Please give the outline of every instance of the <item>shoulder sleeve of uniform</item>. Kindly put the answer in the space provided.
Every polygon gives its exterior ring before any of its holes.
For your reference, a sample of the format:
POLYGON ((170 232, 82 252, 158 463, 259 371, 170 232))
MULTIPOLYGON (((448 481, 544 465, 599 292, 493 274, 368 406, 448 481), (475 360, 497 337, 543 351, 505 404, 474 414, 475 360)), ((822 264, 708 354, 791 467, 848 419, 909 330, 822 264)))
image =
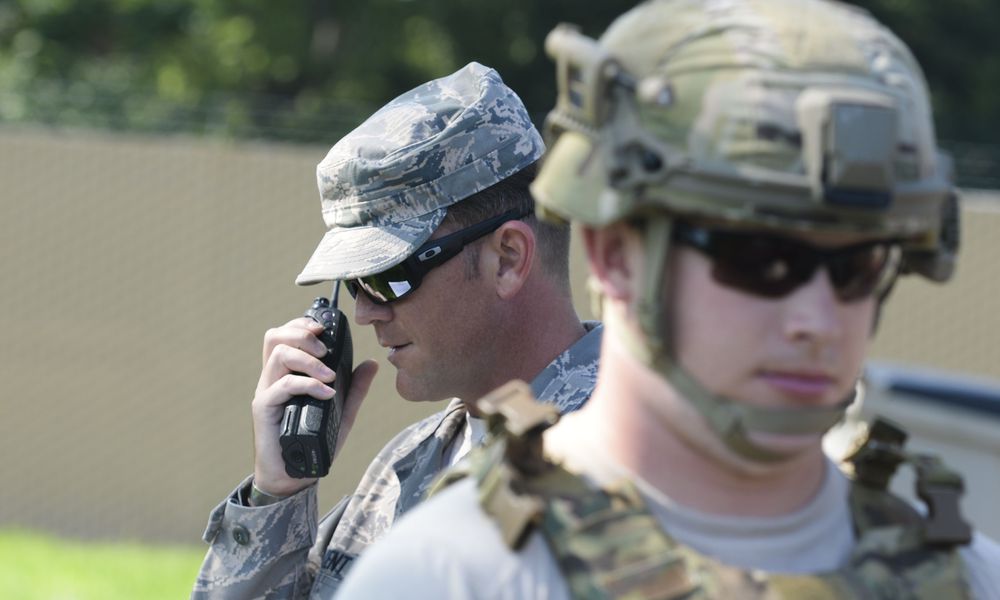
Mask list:
POLYGON ((562 413, 574 411, 580 408, 592 395, 596 382, 599 359, 602 328, 598 322, 587 321, 585 325, 587 332, 583 337, 559 355, 531 381, 531 391, 538 400, 554 406, 562 413))
POLYGON ((264 507, 250 507, 242 505, 240 498, 251 481, 248 477, 235 491, 212 512, 204 537, 210 546, 197 578, 192 598, 216 598, 257 597, 266 594, 268 598, 300 598, 308 591, 297 589, 306 584, 306 555, 315 538, 317 526, 317 509, 316 486, 311 486, 279 502, 264 507))

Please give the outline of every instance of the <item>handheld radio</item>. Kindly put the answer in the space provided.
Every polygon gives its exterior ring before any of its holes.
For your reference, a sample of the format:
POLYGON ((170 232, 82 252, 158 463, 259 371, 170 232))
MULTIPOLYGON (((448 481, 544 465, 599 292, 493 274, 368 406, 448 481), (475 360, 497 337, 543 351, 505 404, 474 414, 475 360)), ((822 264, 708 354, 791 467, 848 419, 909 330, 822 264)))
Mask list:
POLYGON ((330 400, 319 400, 306 395, 292 397, 286 405, 279 440, 287 474, 294 478, 323 477, 328 473, 334 454, 342 418, 345 397, 350 388, 353 360, 353 345, 346 316, 338 309, 339 281, 334 284, 332 307, 329 299, 322 297, 317 297, 304 315, 323 325, 324 329, 317 337, 327 347, 327 352, 320 360, 337 374, 332 386, 337 394, 330 400))

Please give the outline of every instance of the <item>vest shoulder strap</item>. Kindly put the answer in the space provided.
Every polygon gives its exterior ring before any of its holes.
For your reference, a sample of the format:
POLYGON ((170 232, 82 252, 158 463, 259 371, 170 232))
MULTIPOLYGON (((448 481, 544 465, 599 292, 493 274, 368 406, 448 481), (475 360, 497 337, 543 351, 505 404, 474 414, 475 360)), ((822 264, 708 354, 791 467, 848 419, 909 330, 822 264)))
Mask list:
POLYGON ((477 408, 489 422, 490 438, 467 462, 467 476, 475 476, 478 483, 480 505, 499 527, 503 541, 514 550, 521 547, 531 532, 539 529, 576 598, 628 597, 669 599, 685 597, 696 589, 672 541, 662 530, 634 487, 626 481, 607 491, 598 487, 551 461, 543 452, 542 433, 559 419, 557 410, 536 401, 524 382, 511 382, 477 402, 477 408))
POLYGON ((529 385, 520 380, 512 380, 476 402, 476 410, 487 420, 488 435, 484 444, 470 452, 466 459, 443 474, 428 491, 429 497, 465 477, 473 477, 478 483, 480 505, 499 525, 503 539, 512 548, 519 547, 530 530, 541 518, 545 502, 539 497, 523 492, 521 482, 525 477, 549 470, 552 466, 545 460, 542 450, 542 432, 558 420, 559 414, 555 407, 536 402, 529 385))
POLYGON ((960 475, 946 465, 937 456, 907 452, 903 449, 908 434, 900 426, 884 418, 876 418, 857 442, 855 448, 845 460, 845 469, 852 482, 850 501, 856 530, 859 536, 874 529, 894 525, 915 531, 916 541, 934 547, 946 547, 967 544, 971 541, 972 528, 960 513, 959 501, 964 491, 964 483, 960 475), (901 464, 909 464, 914 468, 916 476, 916 494, 927 507, 927 515, 922 515, 906 502, 889 492, 889 482, 901 464))

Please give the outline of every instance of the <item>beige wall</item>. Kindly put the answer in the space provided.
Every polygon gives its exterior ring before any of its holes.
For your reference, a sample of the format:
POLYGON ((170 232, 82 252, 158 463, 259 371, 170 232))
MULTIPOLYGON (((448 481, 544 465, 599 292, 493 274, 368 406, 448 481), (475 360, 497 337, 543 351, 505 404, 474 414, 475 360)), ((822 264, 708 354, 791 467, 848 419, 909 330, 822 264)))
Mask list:
POLYGON ((874 357, 933 365, 945 369, 991 377, 1000 380, 1000 192, 966 192, 963 197, 961 254, 956 275, 947 285, 941 286, 916 277, 903 278, 896 287, 885 311, 873 351, 874 357))
MULTIPOLYGON (((0 279, 4 288, 0 300, 0 378, 5 388, 0 401, 0 526, 27 526, 80 537, 126 538, 196 543, 210 508, 251 469, 250 403, 259 368, 261 336, 266 328, 299 315, 315 295, 327 294, 328 288, 298 288, 291 283, 323 232, 313 173, 326 148, 0 128, 0 279)), ((996 312, 999 214, 979 207, 966 213, 966 252, 956 285, 936 290, 920 282, 901 284, 884 321, 875 353, 878 357, 911 360, 1000 378, 1000 317, 996 312)), ((370 458, 395 431, 437 407, 404 403, 394 393, 391 366, 382 360, 382 370, 341 460, 321 486, 321 505, 325 507, 350 490, 370 458)), ((384 357, 368 329, 354 327, 356 356, 384 357)), ((582 289, 582 267, 577 251, 574 266, 576 288, 582 289)))

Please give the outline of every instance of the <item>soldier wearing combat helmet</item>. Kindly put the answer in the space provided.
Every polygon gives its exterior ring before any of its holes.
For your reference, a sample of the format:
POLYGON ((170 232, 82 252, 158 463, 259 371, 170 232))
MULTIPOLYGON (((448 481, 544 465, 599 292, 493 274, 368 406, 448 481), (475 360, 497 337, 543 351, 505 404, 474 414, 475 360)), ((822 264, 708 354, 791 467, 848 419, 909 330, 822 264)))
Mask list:
POLYGON ((479 402, 495 427, 496 439, 468 463, 467 472, 405 521, 359 565, 344 590, 347 597, 384 597, 396 585, 448 598, 997 598, 1000 593, 1000 546, 973 531, 958 511, 962 478, 933 457, 907 453, 902 429, 877 420, 843 471, 822 454, 821 438, 850 404, 878 316, 898 275, 918 275, 943 283, 952 276, 958 247, 958 208, 947 161, 936 147, 927 90, 918 66, 903 43, 859 9, 824 0, 664 0, 644 3, 616 20, 597 43, 565 26, 550 34, 546 47, 556 60, 560 98, 547 123, 551 150, 532 189, 546 216, 581 222, 592 276, 607 328, 595 392, 587 406, 550 427, 555 415, 530 403, 524 387, 513 383, 479 402), (888 479, 902 462, 914 466, 926 510, 916 510, 887 492, 888 479), (379 583, 375 574, 398 571, 404 563, 412 577, 379 583), (462 538, 433 529, 445 520, 462 538), (473 534, 483 540, 473 549, 462 543, 473 534))

